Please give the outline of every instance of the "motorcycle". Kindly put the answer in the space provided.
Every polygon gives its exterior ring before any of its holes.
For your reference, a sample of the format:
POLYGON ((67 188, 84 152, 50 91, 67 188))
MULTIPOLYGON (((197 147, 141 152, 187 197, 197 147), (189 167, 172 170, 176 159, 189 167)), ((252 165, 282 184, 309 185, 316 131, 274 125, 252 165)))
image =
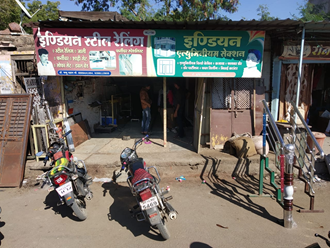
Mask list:
MULTIPOLYGON (((51 144, 44 160, 44 167, 50 159, 50 166, 52 167, 48 172, 44 173, 42 188, 47 182, 58 194, 60 202, 59 200, 58 206, 66 204, 67 206, 71 207, 76 216, 81 220, 85 220, 87 216, 86 204, 85 199, 92 200, 93 194, 89 187, 92 183, 92 178, 87 173, 87 169, 83 160, 79 160, 73 156, 66 145, 64 138, 72 132, 71 130, 63 135, 59 131, 59 141, 51 144)), ((36 155, 39 156, 44 153, 41 152, 36 155)))
POLYGON ((132 148, 125 147, 120 156, 120 160, 122 166, 119 173, 115 176, 114 180, 120 176, 124 168, 128 175, 127 182, 130 189, 138 204, 132 208, 138 209, 135 216, 138 221, 148 221, 150 225, 157 228, 164 239, 166 240, 170 238, 170 234, 167 228, 166 223, 168 217, 172 220, 176 219, 178 213, 171 205, 168 201, 172 199, 173 196, 165 197, 169 190, 160 189, 159 185, 161 180, 158 171, 155 166, 146 167, 145 161, 137 155, 137 149, 142 143, 144 141, 148 139, 148 135, 135 142, 132 148), (157 177, 149 173, 152 168, 157 176, 157 177))

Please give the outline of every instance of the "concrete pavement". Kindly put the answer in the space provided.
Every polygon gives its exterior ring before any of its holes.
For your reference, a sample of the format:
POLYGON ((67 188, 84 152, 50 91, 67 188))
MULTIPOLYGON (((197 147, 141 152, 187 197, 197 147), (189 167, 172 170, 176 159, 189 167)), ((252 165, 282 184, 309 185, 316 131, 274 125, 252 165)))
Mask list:
MULTIPOLYGON (((283 217, 283 209, 272 197, 249 197, 248 195, 258 193, 258 180, 253 177, 240 177, 235 180, 230 177, 223 177, 217 178, 211 175, 205 175, 206 184, 202 184, 199 178, 187 177, 186 181, 180 183, 170 178, 164 178, 161 183, 161 187, 171 186, 170 195, 174 197, 170 202, 179 213, 176 220, 168 220, 167 225, 172 237, 167 241, 163 241, 157 230, 150 228, 148 222, 139 222, 132 218, 129 211, 136 203, 126 183, 118 184, 97 182, 91 185, 94 195, 93 199, 87 202, 88 218, 84 221, 78 221, 68 206, 57 206, 58 198, 55 191, 48 192, 47 187, 41 189, 40 185, 17 189, 5 188, 0 191, 1 206, 3 211, 0 216, 0 247, 8 248, 34 248, 45 247, 49 248, 68 247, 94 248, 107 247, 125 247, 165 248, 169 247, 196 248, 211 247, 216 248, 285 247, 294 247, 301 248, 317 242, 323 248, 327 247, 325 241, 314 236, 315 232, 325 236, 330 229, 330 224, 328 216, 330 207, 327 201, 330 185, 323 182, 317 184, 315 205, 315 209, 323 209, 325 213, 298 213, 298 209, 305 209, 309 207, 309 197, 303 193, 304 184, 298 181, 295 185, 293 217, 297 227, 290 229, 284 228, 280 221, 283 217)), ((265 193, 273 193, 272 187, 266 183, 265 193)))
MULTIPOLYGON (((161 175, 176 176, 179 174, 190 175, 199 175, 203 172, 206 173, 216 168, 217 172, 231 174, 235 171, 245 171, 251 175, 255 175, 259 174, 260 155, 255 155, 247 159, 240 160, 236 157, 227 153, 208 148, 202 148, 200 154, 195 153, 192 143, 192 128, 186 128, 186 137, 183 139, 175 139, 173 133, 167 132, 167 146, 163 147, 163 133, 161 129, 154 128, 150 136, 150 142, 144 142, 137 150, 139 156, 144 158, 148 166, 155 166, 159 168, 166 167, 166 169, 159 169, 161 175)), ((135 140, 144 136, 140 133, 140 123, 136 122, 129 122, 124 127, 118 128, 114 131, 110 133, 94 133, 91 139, 86 141, 75 148, 74 156, 85 161, 87 167, 91 175, 98 178, 111 177, 114 171, 120 167, 120 154, 125 147, 132 147, 135 140), (123 140, 123 136, 129 136, 130 140, 123 140)), ((324 162, 316 164, 317 173, 323 174, 328 172, 324 162)), ((31 161, 27 161, 27 169, 42 167, 42 162, 31 161)), ((330 153, 330 137, 327 137, 324 142, 323 149, 326 155, 330 153)), ((270 152, 268 156, 270 161, 270 167, 275 170, 274 160, 276 156, 270 152)))

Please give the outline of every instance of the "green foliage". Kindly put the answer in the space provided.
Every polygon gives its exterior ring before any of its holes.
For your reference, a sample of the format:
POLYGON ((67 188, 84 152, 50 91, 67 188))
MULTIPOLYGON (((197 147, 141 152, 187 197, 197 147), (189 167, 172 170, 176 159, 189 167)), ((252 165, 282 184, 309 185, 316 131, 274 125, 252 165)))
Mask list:
POLYGON ((9 23, 14 22, 19 23, 20 21, 20 8, 14 0, 1 0, 0 3, 0 30, 3 30, 7 28, 9 23))
POLYGON ((256 15, 260 16, 260 21, 270 21, 278 19, 278 18, 270 16, 270 11, 269 13, 268 8, 266 4, 262 4, 261 6, 260 4, 257 10, 259 13, 256 15))
POLYGON ((151 1, 147 0, 74 0, 77 5, 82 5, 82 11, 109 11, 109 7, 117 7, 121 14, 130 20, 151 20, 182 21, 184 20, 189 21, 195 21, 211 19, 229 19, 223 16, 221 11, 232 13, 236 12, 239 4, 239 0, 154 0, 158 7, 155 10, 151 5, 151 1))
MULTIPOLYGON (((31 16, 33 15, 32 19, 30 19, 24 15, 22 21, 22 23, 36 22, 40 20, 57 20, 59 15, 58 14, 58 7, 60 4, 60 2, 53 2, 47 1, 47 4, 42 6, 42 9, 36 12, 41 4, 41 1, 34 0, 32 3, 28 3, 26 7, 25 2, 21 1, 21 2, 27 9, 31 16)), ((8 28, 8 24, 12 22, 21 23, 21 13, 22 13, 21 9, 15 0, 0 0, 0 30, 8 28)), ((31 33, 33 31, 27 28, 27 32, 31 33)))
POLYGON ((318 21, 322 21, 327 20, 325 21, 330 21, 330 12, 328 13, 325 12, 324 4, 313 4, 307 1, 306 1, 305 5, 302 5, 298 7, 301 16, 299 17, 292 15, 294 19, 299 20, 306 22, 313 21, 317 22, 318 21))
MULTIPOLYGON (((58 11, 58 7, 60 4, 60 2, 59 1, 55 2, 47 1, 47 4, 42 6, 42 9, 35 14, 32 19, 28 19, 27 21, 29 22, 31 21, 35 22, 41 20, 58 20, 59 15, 58 11)), ((35 0, 31 3, 27 3, 29 12, 31 15, 35 13, 39 8, 40 4, 41 6, 41 1, 37 1, 35 0)))

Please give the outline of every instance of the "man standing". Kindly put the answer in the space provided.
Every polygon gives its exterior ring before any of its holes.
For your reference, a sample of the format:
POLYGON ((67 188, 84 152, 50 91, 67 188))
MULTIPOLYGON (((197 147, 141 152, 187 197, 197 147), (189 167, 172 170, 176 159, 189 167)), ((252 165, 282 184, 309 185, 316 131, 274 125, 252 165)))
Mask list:
POLYGON ((37 65, 38 69, 38 72, 39 76, 55 76, 56 74, 55 70, 51 61, 48 60, 48 51, 45 49, 39 49, 38 52, 40 60, 37 65))
POLYGON ((151 101, 149 98, 148 92, 146 92, 150 89, 150 85, 147 85, 143 87, 142 88, 140 91, 140 97, 142 109, 142 129, 141 133, 143 134, 147 134, 148 132, 149 127, 151 119, 151 110, 150 112, 151 106, 151 101))

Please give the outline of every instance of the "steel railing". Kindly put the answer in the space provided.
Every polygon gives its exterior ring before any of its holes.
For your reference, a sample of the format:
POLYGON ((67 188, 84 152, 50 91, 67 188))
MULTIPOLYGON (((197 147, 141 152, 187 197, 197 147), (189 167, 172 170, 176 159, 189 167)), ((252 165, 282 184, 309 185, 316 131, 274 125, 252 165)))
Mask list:
POLYGON ((304 118, 295 104, 291 101, 291 105, 293 109, 293 113, 290 113, 291 131, 291 138, 290 143, 295 146, 295 160, 294 167, 298 169, 299 173, 298 178, 305 182, 305 193, 309 195, 310 199, 310 206, 309 210, 300 210, 300 212, 323 212, 323 210, 314 210, 314 202, 315 194, 314 185, 316 181, 315 178, 315 171, 316 173, 315 165, 318 156, 321 160, 325 158, 324 152, 320 145, 317 141, 313 133, 310 129, 304 118), (299 124, 297 124, 297 119, 301 120, 299 124), (318 153, 317 155, 315 147, 317 148, 318 153))
POLYGON ((322 149, 297 107, 291 102, 293 112, 290 112, 290 122, 275 122, 275 121, 269 109, 266 101, 262 99, 263 107, 263 153, 260 157, 259 190, 259 196, 263 195, 263 175, 264 167, 270 174, 270 183, 276 190, 277 196, 277 200, 283 208, 284 212, 284 226, 291 229, 295 224, 292 217, 293 201, 293 181, 294 177, 293 168, 297 168, 299 172, 298 178, 305 182, 305 193, 309 195, 310 199, 310 210, 298 210, 301 212, 323 212, 323 210, 314 210, 314 197, 315 192, 313 188, 315 181, 315 164, 318 155, 322 159, 325 157, 322 149), (270 148, 275 153, 268 153, 275 155, 275 168, 280 171, 280 186, 275 182, 274 171, 269 166, 269 160, 266 149, 268 143, 270 148), (317 156, 315 146, 319 152, 317 156), (281 127, 282 134, 278 128, 281 127), (300 121, 298 125, 297 117, 300 121))

